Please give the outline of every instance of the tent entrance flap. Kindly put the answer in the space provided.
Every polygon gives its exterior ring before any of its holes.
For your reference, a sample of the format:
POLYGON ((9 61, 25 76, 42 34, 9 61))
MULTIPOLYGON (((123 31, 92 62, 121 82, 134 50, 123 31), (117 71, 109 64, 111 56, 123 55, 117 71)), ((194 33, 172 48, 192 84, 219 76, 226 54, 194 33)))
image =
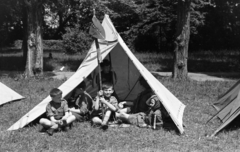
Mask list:
MULTIPOLYGON (((130 101, 132 101, 137 98, 138 94, 145 89, 138 83, 137 83, 139 78, 141 75, 135 66, 131 61, 121 46, 118 43, 104 59, 105 60, 111 61, 111 72, 112 72, 116 74, 116 84, 114 84, 114 89, 118 96, 120 100, 121 101, 125 100, 130 101)), ((91 74, 93 76, 92 80, 92 84, 88 84, 87 90, 90 94, 92 97, 96 96, 98 88, 97 81, 96 82, 98 72, 96 67, 91 74)))

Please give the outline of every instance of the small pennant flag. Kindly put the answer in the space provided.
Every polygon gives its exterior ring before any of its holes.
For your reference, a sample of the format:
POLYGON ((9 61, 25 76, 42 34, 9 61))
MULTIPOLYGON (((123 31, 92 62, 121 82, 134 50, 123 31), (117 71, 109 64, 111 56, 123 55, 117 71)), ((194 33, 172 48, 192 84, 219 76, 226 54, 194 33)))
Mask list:
POLYGON ((91 35, 95 38, 100 39, 105 39, 105 33, 104 29, 99 21, 95 16, 95 14, 92 19, 93 24, 90 26, 89 33, 91 35))

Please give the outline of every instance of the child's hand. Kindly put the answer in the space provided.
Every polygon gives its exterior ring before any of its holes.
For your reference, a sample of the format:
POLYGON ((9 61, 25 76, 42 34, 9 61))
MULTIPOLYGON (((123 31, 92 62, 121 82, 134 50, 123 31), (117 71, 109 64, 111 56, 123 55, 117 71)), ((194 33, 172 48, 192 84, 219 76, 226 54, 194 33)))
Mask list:
POLYGON ((100 97, 103 96, 103 91, 101 89, 98 93, 99 98, 100 97))
POLYGON ((124 109, 124 104, 127 102, 120 102, 118 105, 118 107, 122 109, 123 107, 124 109))
POLYGON ((105 104, 106 102, 104 98, 102 97, 101 96, 100 101, 101 103, 105 104))

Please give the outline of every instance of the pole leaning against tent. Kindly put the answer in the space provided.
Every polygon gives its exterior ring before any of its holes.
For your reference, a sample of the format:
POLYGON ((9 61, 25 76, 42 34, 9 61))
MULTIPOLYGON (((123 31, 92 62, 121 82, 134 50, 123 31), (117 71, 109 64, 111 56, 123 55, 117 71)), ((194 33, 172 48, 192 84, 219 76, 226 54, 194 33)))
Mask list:
POLYGON ((102 59, 99 45, 98 40, 99 39, 105 39, 105 32, 101 24, 97 18, 96 19, 95 13, 95 9, 93 9, 93 16, 92 20, 93 24, 90 27, 89 34, 93 36, 94 38, 95 43, 97 51, 97 56, 98 60, 97 58, 98 65, 99 81, 99 88, 101 91, 102 87, 101 74, 101 69, 100 64, 102 61, 102 59))
MULTIPOLYGON (((99 39, 105 39, 105 32, 103 27, 97 18, 96 19, 95 13, 95 9, 93 9, 93 16, 92 20, 93 24, 90 27, 89 34, 93 36, 94 38, 95 43, 97 52, 97 56, 98 68, 99 82, 98 86, 99 84, 99 89, 102 90, 102 85, 101 72, 101 68, 100 64, 102 61, 102 59, 99 45, 98 40, 99 39)), ((102 111, 102 114, 104 118, 104 111, 102 111)))

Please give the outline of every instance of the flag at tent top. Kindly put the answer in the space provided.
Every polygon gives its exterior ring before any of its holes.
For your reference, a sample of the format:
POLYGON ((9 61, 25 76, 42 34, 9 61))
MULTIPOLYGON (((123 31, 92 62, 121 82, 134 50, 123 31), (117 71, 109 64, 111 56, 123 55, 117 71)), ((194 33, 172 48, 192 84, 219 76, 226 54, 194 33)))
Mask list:
POLYGON ((94 38, 101 39, 105 39, 105 32, 103 27, 100 22, 96 17, 95 14, 92 19, 92 23, 93 22, 91 26, 90 27, 89 34, 93 36, 94 38))

